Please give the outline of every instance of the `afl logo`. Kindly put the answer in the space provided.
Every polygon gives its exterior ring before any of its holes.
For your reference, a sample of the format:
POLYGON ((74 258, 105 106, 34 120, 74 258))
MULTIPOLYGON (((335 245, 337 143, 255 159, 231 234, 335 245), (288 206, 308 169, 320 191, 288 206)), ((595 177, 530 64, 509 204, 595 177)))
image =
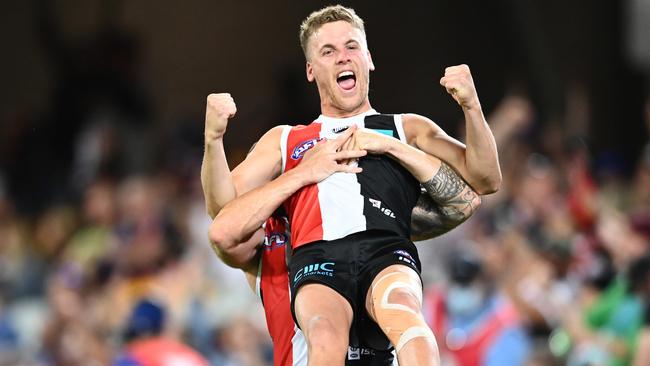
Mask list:
POLYGON ((291 156, 292 159, 297 160, 301 159, 306 151, 314 147, 319 140, 320 142, 320 139, 314 138, 315 139, 310 139, 302 142, 295 147, 291 156))
POLYGON ((283 233, 278 232, 274 232, 270 235, 266 236, 264 241, 264 245, 265 249, 271 249, 285 245, 285 244, 287 240, 286 235, 283 233))

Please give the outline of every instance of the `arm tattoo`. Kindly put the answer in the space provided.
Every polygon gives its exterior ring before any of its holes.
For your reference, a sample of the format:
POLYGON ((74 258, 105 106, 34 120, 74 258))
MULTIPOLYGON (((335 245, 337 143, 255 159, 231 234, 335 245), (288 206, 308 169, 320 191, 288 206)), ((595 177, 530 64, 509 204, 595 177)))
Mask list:
POLYGON ((416 206, 413 211, 411 223, 414 240, 421 240, 437 236, 450 230, 466 220, 474 211, 480 202, 480 197, 456 172, 443 162, 439 170, 432 179, 421 184, 428 192, 421 195, 416 206))
POLYGON ((429 194, 436 202, 443 203, 447 202, 457 196, 467 185, 448 165, 442 162, 439 170, 432 179, 422 184, 429 194))

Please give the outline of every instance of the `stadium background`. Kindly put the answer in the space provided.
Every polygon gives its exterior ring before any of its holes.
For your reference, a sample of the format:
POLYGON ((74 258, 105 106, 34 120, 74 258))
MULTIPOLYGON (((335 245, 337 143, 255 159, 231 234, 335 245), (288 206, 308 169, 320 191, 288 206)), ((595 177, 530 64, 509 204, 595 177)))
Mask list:
MULTIPOLYGON (((206 242, 207 225, 199 179, 205 98, 210 92, 231 92, 239 110, 231 122, 224 142, 233 167, 262 133, 276 124, 309 123, 319 112, 317 89, 306 82, 297 31, 301 19, 328 2, 170 1, 32 0, 2 3, 0 38, 4 51, 0 64, 0 364, 108 364, 122 349, 130 312, 142 297, 153 297, 164 303, 168 313, 164 334, 194 346, 215 364, 255 365, 268 363, 269 346, 259 304, 244 284, 243 275, 220 264, 206 242)), ((631 341, 643 329, 638 319, 629 328, 613 331, 605 322, 588 321, 591 305, 622 277, 632 284, 619 301, 635 302, 641 320, 649 279, 643 265, 650 234, 650 92, 650 4, 645 0, 524 2, 512 0, 482 1, 347 1, 365 21, 370 50, 377 69, 372 75, 370 98, 373 106, 384 113, 413 112, 431 117, 449 133, 462 139, 462 113, 437 82, 447 66, 466 62, 471 67, 482 104, 498 140, 504 175, 502 192, 486 198, 478 214, 455 232, 423 245, 425 287, 444 285, 461 252, 478 257, 488 290, 516 303, 527 344, 527 360, 542 364, 579 362, 581 357, 607 363, 612 351, 600 339, 631 341)), ((634 348, 621 357, 623 364, 633 358, 634 348)))

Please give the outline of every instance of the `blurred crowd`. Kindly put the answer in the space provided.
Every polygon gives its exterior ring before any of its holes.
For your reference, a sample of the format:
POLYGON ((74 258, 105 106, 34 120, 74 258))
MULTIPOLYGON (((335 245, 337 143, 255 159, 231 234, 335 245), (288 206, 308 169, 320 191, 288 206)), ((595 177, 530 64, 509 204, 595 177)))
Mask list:
MULTIPOLYGON (((208 219, 200 185, 201 139, 186 139, 184 133, 170 133, 164 145, 172 151, 156 168, 134 173, 122 169, 133 161, 114 136, 130 132, 109 120, 115 113, 106 113, 78 136, 73 163, 93 155, 82 164, 70 164, 65 185, 50 187, 60 191, 40 206, 23 196, 16 200, 9 189, 19 190, 6 161, 20 162, 20 149, 6 151, 0 188, 0 365, 129 365, 138 349, 174 351, 196 360, 190 364, 238 365, 271 365, 272 348, 259 302, 247 286, 243 274, 220 263, 207 242, 208 219)), ((584 138, 571 132, 570 124, 541 124, 531 102, 523 96, 507 96, 488 117, 498 143, 505 184, 497 194, 485 198, 480 209, 469 221, 446 235, 418 245, 423 262, 425 315, 438 340, 444 365, 649 365, 650 339, 650 144, 646 145, 630 173, 616 156, 594 157, 584 138)), ((650 101, 646 106, 646 122, 650 132, 650 101)), ((43 175, 40 184, 58 184, 43 175)))
MULTIPOLYGON (((560 125, 539 124, 531 102, 519 96, 512 96, 504 99, 489 119, 497 141, 504 178, 502 188, 497 194, 487 197, 474 217, 456 231, 418 247, 424 257, 425 299, 428 320, 436 335, 446 365, 649 365, 650 299, 650 142, 646 145, 629 173, 624 172, 625 162, 614 154, 594 155, 576 125, 581 123, 568 117, 560 125)), ((585 119, 584 92, 568 93, 568 109, 582 107, 585 119)), ((645 123, 650 133, 650 100, 645 107, 645 123)))
POLYGON ((263 365, 269 363, 271 348, 260 306, 240 271, 222 265, 212 251, 207 240, 207 232, 210 220, 205 211, 199 177, 200 145, 190 173, 182 173, 183 168, 170 168, 152 173, 115 177, 105 171, 83 187, 78 196, 72 194, 70 199, 57 198, 34 214, 22 212, 5 190, 0 195, 0 365, 110 365, 132 352, 132 343, 148 336, 190 345, 213 365, 263 365))

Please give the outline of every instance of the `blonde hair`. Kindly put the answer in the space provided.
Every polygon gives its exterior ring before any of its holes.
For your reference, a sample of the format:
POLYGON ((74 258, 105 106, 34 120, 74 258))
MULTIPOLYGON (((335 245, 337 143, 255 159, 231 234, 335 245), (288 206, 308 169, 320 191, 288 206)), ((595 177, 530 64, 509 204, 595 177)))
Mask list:
POLYGON ((338 5, 332 5, 313 12, 301 23, 299 36, 302 49, 306 59, 309 59, 308 54, 308 43, 310 38, 322 25, 333 22, 340 21, 345 21, 361 31, 365 37, 364 21, 357 15, 353 9, 338 5))

